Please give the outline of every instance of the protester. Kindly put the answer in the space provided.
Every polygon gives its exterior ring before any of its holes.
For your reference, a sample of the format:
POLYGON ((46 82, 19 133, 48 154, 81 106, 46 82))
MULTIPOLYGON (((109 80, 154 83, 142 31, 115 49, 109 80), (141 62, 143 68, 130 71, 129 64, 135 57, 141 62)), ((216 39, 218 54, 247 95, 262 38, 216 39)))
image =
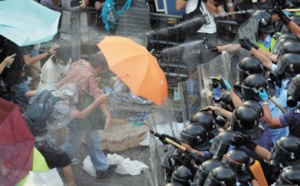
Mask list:
POLYGON ((10 68, 10 64, 11 66, 14 60, 15 54, 12 55, 7 57, 0 63, 0 75, 5 69, 6 68, 10 68))
MULTIPOLYGON (((95 101, 86 108, 80 111, 75 109, 74 106, 78 100, 78 95, 76 87, 74 84, 67 84, 60 89, 56 91, 52 91, 56 98, 52 97, 58 101, 53 106, 53 113, 48 113, 48 117, 39 124, 39 119, 34 117, 41 117, 47 113, 44 113, 33 113, 41 104, 45 105, 51 101, 46 99, 47 103, 42 103, 38 100, 40 99, 39 95, 45 92, 41 90, 36 91, 36 102, 34 97, 32 102, 24 114, 25 119, 31 131, 34 135, 35 139, 35 146, 41 153, 44 157, 50 169, 51 168, 62 168, 62 173, 63 177, 67 184, 71 186, 76 185, 73 174, 71 164, 71 160, 67 153, 63 151, 60 147, 51 136, 51 133, 55 132, 55 130, 61 128, 68 122, 74 118, 84 118, 88 116, 98 105, 106 101, 109 95, 102 95, 98 97, 95 101)), ((52 107, 49 104, 48 107, 52 107)))
MULTIPOLYGON (((107 158, 101 149, 101 142, 99 130, 104 128, 108 133, 111 129, 112 125, 112 117, 108 107, 107 103, 103 103, 98 107, 102 110, 97 110, 84 120, 74 120, 70 122, 68 126, 69 130, 67 135, 66 140, 62 147, 69 155, 70 157, 74 157, 78 151, 83 138, 85 136, 87 141, 88 147, 88 151, 92 162, 97 174, 97 179, 101 179, 109 177, 114 171, 116 167, 115 165, 109 165, 107 158)), ((91 102, 103 93, 98 84, 96 77, 107 70, 108 66, 106 60, 101 52, 98 52, 90 57, 89 62, 84 60, 80 60, 73 63, 68 74, 59 82, 57 87, 60 87, 68 83, 74 83, 78 89, 79 93, 79 103, 75 106, 80 110, 85 108, 87 104, 91 102)))

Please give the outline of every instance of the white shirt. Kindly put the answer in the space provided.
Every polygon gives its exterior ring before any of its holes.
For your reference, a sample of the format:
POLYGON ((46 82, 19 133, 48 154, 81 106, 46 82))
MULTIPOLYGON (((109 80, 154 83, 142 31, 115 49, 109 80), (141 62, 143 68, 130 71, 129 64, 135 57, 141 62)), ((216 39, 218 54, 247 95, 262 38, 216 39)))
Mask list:
MULTIPOLYGON (((196 32, 201 33, 215 33, 217 31, 216 26, 213 15, 212 16, 206 7, 205 3, 202 1, 201 0, 201 5, 199 9, 204 13, 202 14, 207 14, 210 20, 210 24, 206 24, 202 25, 202 27, 196 32)), ((188 0, 186 6, 186 14, 187 14, 195 10, 195 7, 197 7, 198 1, 199 0, 188 0)))

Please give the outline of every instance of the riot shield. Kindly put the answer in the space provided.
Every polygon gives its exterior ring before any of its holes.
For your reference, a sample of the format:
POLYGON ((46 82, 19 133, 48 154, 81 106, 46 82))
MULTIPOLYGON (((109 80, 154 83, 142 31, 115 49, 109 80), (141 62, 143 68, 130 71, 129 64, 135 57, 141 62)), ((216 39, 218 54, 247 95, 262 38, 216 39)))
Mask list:
POLYGON ((186 125, 189 120, 190 116, 197 112, 202 105, 201 95, 200 91, 203 90, 203 86, 202 81, 198 81, 200 80, 198 71, 195 71, 190 77, 190 78, 185 81, 179 83, 178 86, 179 93, 180 97, 181 107, 184 125, 185 123, 186 125))
POLYGON ((259 20, 254 18, 250 18, 240 26, 237 34, 233 42, 236 43, 238 42, 238 39, 241 39, 245 37, 249 39, 251 42, 256 43, 257 41, 257 33, 259 22, 259 20))
MULTIPOLYGON (((151 178, 151 182, 154 185, 165 185, 167 182, 167 178, 170 173, 169 171, 170 165, 168 161, 168 157, 172 156, 175 152, 175 148, 170 145, 163 145, 159 139, 156 136, 152 135, 150 137, 150 156, 151 170, 152 170, 150 174, 151 178)), ((146 118, 146 122, 149 130, 156 132, 160 134, 167 134, 178 138, 181 130, 184 126, 177 123, 176 120, 174 110, 172 106, 171 102, 168 98, 159 109, 157 109, 153 112, 146 118)))
MULTIPOLYGON (((202 81, 203 87, 203 89, 201 89, 201 100, 202 106, 214 105, 218 105, 214 98, 213 91, 213 84, 212 77, 216 77, 220 76, 224 78, 231 84, 233 84, 234 80, 232 79, 231 66, 231 59, 229 53, 225 52, 222 52, 221 54, 207 63, 198 65, 197 70, 199 74, 199 81, 202 81)), ((222 92, 225 90, 219 90, 222 92)))
MULTIPOLYGON (((247 37, 252 43, 256 43, 257 41, 257 33, 259 21, 257 19, 251 18, 249 20, 245 22, 240 26, 233 43, 238 43, 238 39, 243 39, 241 38, 247 37)), ((237 75, 237 65, 243 58, 251 55, 251 52, 247 50, 242 48, 240 52, 233 54, 231 60, 231 74, 233 82, 234 84, 238 78, 237 75)))

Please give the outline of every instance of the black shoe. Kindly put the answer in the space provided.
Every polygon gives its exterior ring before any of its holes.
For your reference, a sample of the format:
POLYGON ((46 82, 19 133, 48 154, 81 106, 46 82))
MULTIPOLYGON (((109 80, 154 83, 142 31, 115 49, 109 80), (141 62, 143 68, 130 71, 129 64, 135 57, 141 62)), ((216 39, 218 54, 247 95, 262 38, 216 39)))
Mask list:
POLYGON ((103 179, 107 178, 112 175, 112 174, 115 170, 117 167, 117 165, 112 165, 114 164, 110 165, 109 166, 107 169, 108 170, 102 171, 96 171, 96 178, 99 179, 103 179))

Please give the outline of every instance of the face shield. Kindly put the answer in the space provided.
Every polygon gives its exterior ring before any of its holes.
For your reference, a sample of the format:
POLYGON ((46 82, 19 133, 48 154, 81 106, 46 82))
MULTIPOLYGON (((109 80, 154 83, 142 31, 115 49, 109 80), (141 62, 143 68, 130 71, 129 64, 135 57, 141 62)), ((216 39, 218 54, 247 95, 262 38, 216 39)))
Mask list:
POLYGON ((242 130, 243 128, 241 124, 241 121, 236 119, 235 114, 232 114, 231 122, 230 125, 233 131, 236 131, 234 132, 242 130))
POLYGON ((195 183, 197 184, 195 185, 203 185, 208 176, 208 173, 201 169, 201 166, 200 166, 195 175, 195 177, 193 181, 195 183))
POLYGON ((220 181, 216 179, 211 175, 213 174, 209 174, 204 184, 204 186, 226 186, 226 183, 224 181, 220 181))
POLYGON ((250 88, 243 86, 242 87, 242 94, 245 100, 250 100, 259 101, 262 99, 259 96, 258 91, 262 89, 261 87, 259 88, 255 88, 257 87, 250 88))
POLYGON ((277 71, 279 75, 282 75, 287 67, 288 66, 288 62, 285 60, 284 56, 281 56, 278 61, 277 66, 278 66, 277 71))
POLYGON ((196 146, 198 142, 199 143, 203 143, 205 141, 199 136, 197 136, 195 137, 186 133, 183 130, 180 134, 181 138, 181 141, 190 145, 191 146, 196 146))
POLYGON ((277 164, 281 164, 286 162, 287 161, 295 160, 296 158, 294 154, 294 153, 291 152, 291 153, 282 148, 280 145, 276 144, 274 148, 273 148, 271 152, 271 156, 270 159, 274 161, 277 164))
POLYGON ((225 141, 220 138, 222 137, 216 136, 214 139, 214 143, 212 143, 212 144, 209 151, 210 151, 210 153, 214 155, 217 159, 221 159, 224 154, 228 151, 229 145, 230 145, 228 141, 225 141))
POLYGON ((290 85, 288 89, 287 98, 287 105, 290 107, 296 107, 300 96, 300 84, 297 82, 293 80, 292 80, 290 85))
POLYGON ((245 164, 241 163, 238 162, 232 159, 226 154, 224 154, 222 159, 221 161, 223 164, 224 165, 231 168, 233 171, 233 172, 241 174, 239 173, 242 173, 237 171, 242 171, 242 172, 246 171, 246 167, 245 164))
POLYGON ((227 181, 221 180, 219 180, 216 178, 210 173, 207 177, 207 179, 205 181, 204 186, 231 186, 236 184, 236 177, 235 179, 232 175, 231 178, 225 180, 227 181))
POLYGON ((275 184, 275 186, 298 186, 298 184, 294 184, 289 180, 285 178, 281 175, 280 176, 277 180, 275 184))

